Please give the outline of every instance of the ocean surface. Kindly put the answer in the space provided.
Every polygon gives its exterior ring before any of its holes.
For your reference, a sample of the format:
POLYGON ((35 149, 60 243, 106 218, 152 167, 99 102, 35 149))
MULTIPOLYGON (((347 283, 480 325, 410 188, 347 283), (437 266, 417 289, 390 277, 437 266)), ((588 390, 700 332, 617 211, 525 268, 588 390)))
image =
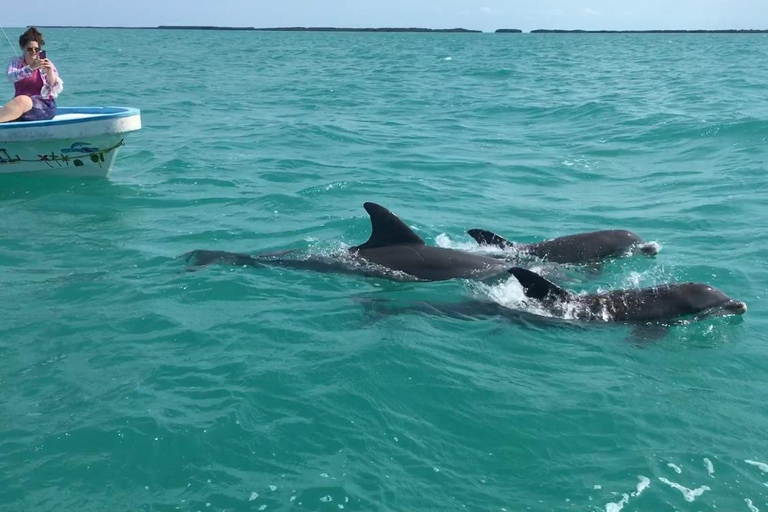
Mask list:
MULTIPOLYGON (((46 48, 66 84, 59 106, 120 105, 141 108, 143 129, 128 136, 109 179, 0 175, 0 390, 0 510, 281 511, 768 511, 768 186, 766 180, 768 125, 768 37, 756 35, 632 35, 297 33, 48 29, 46 48), (238 268, 216 265, 187 273, 182 254, 197 248, 257 253, 297 248, 310 254, 332 254, 365 241, 371 232, 364 201, 389 207, 430 244, 483 253, 465 231, 482 227, 522 243, 596 229, 628 228, 663 247, 657 258, 628 257, 593 268, 538 262, 536 268, 575 293, 691 280, 709 283, 750 307, 743 317, 715 318, 676 327, 656 341, 639 341, 627 326, 540 322, 530 315, 475 316, 460 306, 485 299, 523 310, 522 292, 514 278, 489 285, 468 281, 408 282, 276 268, 238 268)), ((9 99, 13 88, 6 82, 0 92, 9 99)), ((5 28, 13 41, 21 30, 5 28)))

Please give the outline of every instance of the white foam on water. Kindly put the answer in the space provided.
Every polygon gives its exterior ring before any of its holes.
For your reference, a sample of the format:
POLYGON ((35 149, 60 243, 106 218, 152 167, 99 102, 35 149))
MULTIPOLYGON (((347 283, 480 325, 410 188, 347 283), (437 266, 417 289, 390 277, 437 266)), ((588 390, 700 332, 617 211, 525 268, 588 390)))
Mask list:
MULTIPOLYGON (((479 283, 473 283, 474 289, 486 295, 490 299, 505 307, 539 316, 569 320, 577 320, 584 314, 584 307, 576 301, 559 303, 556 308, 552 309, 547 308, 539 301, 527 298, 521 285, 517 279, 512 277, 500 283, 490 286, 479 283)), ((603 310, 596 314, 596 318, 607 322, 613 319, 607 308, 603 308, 603 310)), ((530 270, 540 274, 544 273, 545 266, 532 266, 530 270)), ((587 291, 573 295, 586 295, 587 291)))
POLYGON ((746 502, 747 506, 751 512, 760 512, 759 510, 753 503, 750 499, 745 499, 745 504, 746 502))
MULTIPOLYGON (((561 315, 556 315, 547 309, 539 301, 528 299, 525 295, 523 289, 519 282, 513 276, 509 279, 491 286, 480 283, 473 283, 473 288, 478 292, 500 305, 513 310, 522 311, 535 315, 553 318, 561 318, 561 315)), ((568 314, 567 310, 564 317, 568 318, 568 314)), ((531 268, 534 272, 538 270, 531 268)))
POLYGON ((269 487, 270 491, 274 491, 273 492, 277 490, 277 487, 273 485, 270 485, 269 487))
POLYGON ((766 473, 768 473, 768 464, 756 461, 750 460, 745 460, 744 462, 751 465, 755 466, 759 468, 761 472, 766 473))
POLYGON ((634 497, 639 497, 643 491, 650 487, 651 481, 649 478, 643 476, 639 476, 639 481, 637 485, 636 492, 631 494, 634 497))
POLYGON ((634 287, 639 287, 640 284, 642 279, 642 274, 636 271, 631 271, 625 280, 629 283, 628 284, 634 287))
POLYGON ((696 489, 689 489, 677 483, 671 481, 663 477, 659 477, 660 481, 681 492, 685 500, 689 502, 694 502, 695 498, 702 495, 706 491, 712 490, 707 486, 702 486, 696 489))
POLYGON ((253 501, 257 499, 259 496, 260 495, 256 492, 252 492, 250 496, 249 501, 253 501))
POLYGON ((682 473, 682 469, 671 462, 667 464, 667 466, 674 470, 677 474, 681 474, 682 473))
POLYGON ((478 284, 478 287, 492 300, 504 306, 518 308, 524 306, 526 298, 522 287, 516 279, 513 278, 491 286, 478 284))
MULTIPOLYGON (((649 478, 642 476, 638 476, 638 483, 635 491, 629 494, 623 494, 622 498, 619 502, 606 504, 606 512, 620 512, 625 505, 629 503, 630 497, 634 498, 638 497, 650 486, 651 482, 649 478)), ((601 489, 601 486, 595 484, 594 489, 601 489)))
POLYGON ((624 277, 620 281, 616 286, 616 288, 641 288, 655 285, 660 281, 668 281, 670 276, 661 273, 659 269, 652 268, 641 272, 635 271, 631 271, 624 277))
POLYGON ((442 248, 461 250, 467 252, 485 253, 491 255, 503 255, 508 252, 504 249, 490 245, 481 245, 474 241, 462 242, 454 242, 446 233, 442 233, 435 238, 435 245, 442 248))
POLYGON ((606 504, 606 509, 605 507, 606 512, 620 512, 623 508, 629 501, 629 494, 623 494, 622 498, 619 502, 615 503, 610 503, 606 504))
POLYGON ((333 500, 333 498, 329 495, 327 495, 320 498, 320 501, 325 503, 332 502, 333 500))
POLYGON ((713 464, 710 459, 706 458, 705 457, 704 462, 705 466, 710 477, 714 478, 714 468, 713 464))
POLYGON ((445 57, 444 60, 447 61, 451 61, 452 59, 452 57, 448 56, 450 57, 445 57))

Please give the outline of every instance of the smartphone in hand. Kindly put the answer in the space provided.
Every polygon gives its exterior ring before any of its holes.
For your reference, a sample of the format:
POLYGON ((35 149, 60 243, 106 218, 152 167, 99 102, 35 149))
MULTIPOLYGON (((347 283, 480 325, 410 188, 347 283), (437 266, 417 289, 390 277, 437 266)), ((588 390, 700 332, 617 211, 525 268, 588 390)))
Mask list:
POLYGON ((42 60, 47 58, 46 56, 46 52, 45 50, 41 50, 39 53, 39 59, 42 60))

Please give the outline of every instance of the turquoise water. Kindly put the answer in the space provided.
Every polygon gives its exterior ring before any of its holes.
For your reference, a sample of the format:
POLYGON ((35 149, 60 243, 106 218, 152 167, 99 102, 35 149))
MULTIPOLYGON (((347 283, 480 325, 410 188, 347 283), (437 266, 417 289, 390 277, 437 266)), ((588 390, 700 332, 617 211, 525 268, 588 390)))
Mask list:
POLYGON ((0 356, 0 510, 440 510, 538 511, 768 510, 768 459, 766 385, 768 381, 766 187, 768 39, 762 35, 568 35, 269 33, 61 29, 46 31, 48 52, 66 83, 59 105, 125 105, 141 108, 144 129, 129 136, 109 180, 0 175, 0 300, 4 303, 0 356), (471 282, 407 283, 279 269, 211 267, 189 274, 178 256, 196 248, 257 252, 297 247, 316 253, 340 250, 368 239, 367 200, 390 207, 432 245, 478 251, 465 230, 480 227, 526 242, 592 229, 626 228, 663 245, 658 258, 633 257, 606 264, 602 271, 546 266, 568 289, 589 291, 688 280, 708 282, 750 306, 743 318, 719 318, 679 327, 654 343, 637 343, 623 326, 552 326, 512 319, 446 315, 412 303, 460 303, 477 297, 515 303, 520 293, 514 281, 486 287, 471 282), (390 314, 369 307, 371 299, 387 300, 390 314))

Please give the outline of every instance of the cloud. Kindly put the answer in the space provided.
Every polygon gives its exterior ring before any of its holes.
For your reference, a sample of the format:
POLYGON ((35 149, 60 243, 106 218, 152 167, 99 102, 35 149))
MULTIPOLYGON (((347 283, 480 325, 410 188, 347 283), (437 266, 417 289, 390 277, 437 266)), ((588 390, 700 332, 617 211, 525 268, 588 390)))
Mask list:
POLYGON ((581 10, 583 14, 588 16, 592 16, 599 17, 604 16, 604 14, 591 8, 585 8, 581 10))

